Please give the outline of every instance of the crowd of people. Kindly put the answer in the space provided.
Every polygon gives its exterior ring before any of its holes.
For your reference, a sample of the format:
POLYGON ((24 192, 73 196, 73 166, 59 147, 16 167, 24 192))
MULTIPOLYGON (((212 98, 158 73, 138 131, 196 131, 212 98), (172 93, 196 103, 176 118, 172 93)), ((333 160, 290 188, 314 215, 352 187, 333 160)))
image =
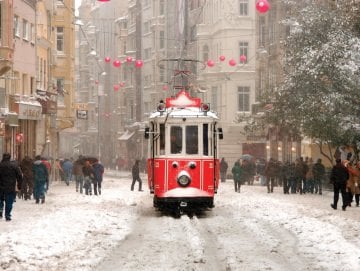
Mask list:
POLYGON ((36 204, 44 204, 47 190, 48 192, 50 179, 57 181, 63 181, 68 187, 73 178, 75 182, 76 191, 82 194, 84 191, 86 195, 101 195, 101 184, 103 179, 104 169, 103 165, 96 158, 92 158, 81 156, 75 161, 71 159, 57 159, 52 163, 48 160, 38 155, 33 159, 26 155, 20 162, 12 160, 10 153, 4 153, 0 165, 0 218, 5 217, 6 221, 11 221, 11 214, 14 203, 17 197, 26 200, 34 199, 36 204))
MULTIPOLYGON (((323 186, 326 182, 333 185, 334 191, 334 199, 331 205, 332 209, 337 209, 339 195, 341 192, 343 202, 342 207, 344 211, 355 201, 356 206, 359 207, 360 193, 360 162, 356 162, 344 159, 336 158, 336 163, 328 174, 320 158, 314 162, 311 157, 300 157, 294 162, 279 162, 272 158, 267 161, 263 159, 238 159, 232 167, 230 172, 234 182, 234 190, 239 193, 241 185, 246 184, 253 185, 254 180, 259 180, 260 185, 266 186, 268 193, 273 193, 274 187, 278 186, 282 188, 284 194, 304 194, 309 193, 322 195, 323 186)), ((221 183, 226 181, 229 165, 223 157, 220 162, 220 173, 221 183)))

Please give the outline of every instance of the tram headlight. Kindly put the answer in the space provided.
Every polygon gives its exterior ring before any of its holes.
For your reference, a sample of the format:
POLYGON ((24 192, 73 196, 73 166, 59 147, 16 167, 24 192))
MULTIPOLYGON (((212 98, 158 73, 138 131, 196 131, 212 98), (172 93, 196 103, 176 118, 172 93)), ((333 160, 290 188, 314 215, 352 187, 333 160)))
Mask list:
POLYGON ((187 172, 186 171, 182 171, 178 176, 177 180, 178 184, 182 187, 185 187, 189 185, 191 181, 191 179, 187 172))
POLYGON ((195 169, 196 167, 196 163, 192 161, 192 162, 189 163, 189 167, 192 169, 195 169))

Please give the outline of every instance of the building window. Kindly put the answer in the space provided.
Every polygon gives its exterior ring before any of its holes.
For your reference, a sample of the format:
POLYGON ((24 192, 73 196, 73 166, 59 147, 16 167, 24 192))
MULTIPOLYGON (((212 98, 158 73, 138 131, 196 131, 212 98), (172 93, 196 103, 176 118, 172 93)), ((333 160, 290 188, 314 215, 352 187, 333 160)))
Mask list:
POLYGON ((160 40, 160 49, 164 49, 165 47, 165 31, 161 31, 159 32, 160 40))
POLYGON ((148 48, 144 49, 144 59, 146 60, 151 58, 151 48, 148 48))
POLYGON ((29 24, 27 20, 23 19, 23 34, 22 32, 23 36, 22 34, 23 39, 29 41, 29 35, 30 37, 29 30, 29 24))
POLYGON ((20 37, 20 24, 19 17, 15 15, 14 18, 14 36, 16 37, 20 37))
POLYGON ((165 69, 164 65, 159 65, 159 80, 160 82, 164 82, 165 80, 165 69))
POLYGON ((209 58, 209 47, 206 45, 204 45, 203 48, 203 61, 207 61, 209 58))
POLYGON ((165 13, 165 5, 164 0, 160 0, 159 5, 159 15, 164 15, 165 13))
POLYGON ((64 78, 57 78, 56 81, 56 87, 58 95, 57 102, 58 100, 58 105, 63 106, 64 106, 64 92, 65 94, 64 85, 64 78))
POLYGON ((250 112, 250 87, 239 86, 238 89, 238 111, 243 112, 250 112))
POLYGON ((248 16, 248 2, 250 1, 246 0, 239 0, 239 15, 242 16, 248 16))
POLYGON ((249 45, 248 42, 240 42, 239 45, 239 52, 241 57, 242 55, 246 56, 246 60, 245 63, 249 62, 248 61, 248 49, 249 45))
POLYGON ((56 30, 57 43, 56 46, 58 47, 56 47, 58 52, 64 52, 64 28, 62 27, 57 27, 56 30))

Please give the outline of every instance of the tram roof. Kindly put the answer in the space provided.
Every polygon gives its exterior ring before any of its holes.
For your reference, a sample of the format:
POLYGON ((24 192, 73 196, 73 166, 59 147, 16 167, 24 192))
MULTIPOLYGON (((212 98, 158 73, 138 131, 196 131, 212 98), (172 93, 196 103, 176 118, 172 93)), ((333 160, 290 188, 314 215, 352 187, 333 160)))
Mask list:
POLYGON ((154 112, 150 115, 150 119, 163 117, 164 118, 181 118, 185 117, 192 118, 204 118, 215 119, 219 119, 215 112, 211 111, 206 112, 202 111, 197 107, 188 107, 186 108, 168 108, 163 112, 154 112))

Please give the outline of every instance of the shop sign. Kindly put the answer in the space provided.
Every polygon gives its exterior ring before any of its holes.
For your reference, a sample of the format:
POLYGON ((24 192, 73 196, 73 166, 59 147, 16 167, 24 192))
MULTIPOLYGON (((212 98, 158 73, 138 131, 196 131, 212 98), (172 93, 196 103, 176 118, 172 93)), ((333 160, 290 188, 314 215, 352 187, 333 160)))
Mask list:
POLYGON ((76 110, 77 114, 77 119, 88 119, 88 111, 86 110, 76 110))
POLYGON ((5 120, 4 118, 0 118, 0 137, 4 137, 5 135, 5 120))
POLYGON ((18 118, 21 119, 37 120, 41 120, 42 112, 42 107, 40 104, 38 105, 28 103, 20 102, 18 104, 19 113, 18 111, 18 118))

